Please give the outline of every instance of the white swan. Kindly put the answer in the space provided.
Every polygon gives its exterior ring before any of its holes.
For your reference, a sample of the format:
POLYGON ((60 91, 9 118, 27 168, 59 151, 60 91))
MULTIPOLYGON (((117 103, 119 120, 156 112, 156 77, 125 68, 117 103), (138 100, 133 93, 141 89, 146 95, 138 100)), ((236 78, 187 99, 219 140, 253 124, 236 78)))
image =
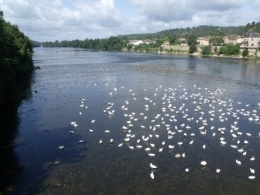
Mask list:
POLYGON ((151 179, 155 180, 154 179, 154 173, 152 171, 150 175, 151 179))
POLYGON ((255 170, 251 168, 250 167, 250 172, 254 174, 255 174, 255 170))
POLYGON ((218 173, 220 173, 220 169, 216 169, 216 173, 220 174, 218 173))
POLYGON ((154 157, 156 155, 153 153, 149 153, 148 154, 150 157, 154 157))
POLYGON ((157 166, 153 165, 155 164, 150 163, 150 168, 153 169, 157 169, 157 166))
POLYGON ((201 165, 206 166, 207 164, 207 162, 205 161, 201 161, 201 165))
POLYGON ((249 159, 252 161, 256 160, 255 159, 255 157, 253 156, 249 159))
POLYGON ((250 176, 247 178, 251 179, 255 179, 255 176, 250 176))
POLYGON ((239 165, 241 165, 241 161, 240 161, 236 159, 236 163, 239 165))

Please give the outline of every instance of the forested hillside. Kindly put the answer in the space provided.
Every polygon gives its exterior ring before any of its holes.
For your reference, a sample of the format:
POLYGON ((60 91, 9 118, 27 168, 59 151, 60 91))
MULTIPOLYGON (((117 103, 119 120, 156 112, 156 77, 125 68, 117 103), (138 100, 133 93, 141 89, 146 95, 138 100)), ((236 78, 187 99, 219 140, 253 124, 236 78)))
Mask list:
POLYGON ((50 42, 46 42, 42 44, 45 47, 77 47, 91 49, 106 50, 104 51, 111 50, 118 51, 127 46, 128 40, 143 40, 147 39, 156 40, 160 39, 162 40, 167 37, 171 40, 175 40, 179 38, 185 38, 187 39, 192 36, 198 37, 213 36, 220 36, 222 37, 228 35, 234 34, 243 36, 249 31, 251 30, 255 32, 260 32, 260 22, 257 23, 253 22, 243 26, 236 26, 238 27, 232 26, 228 27, 210 26, 201 26, 190 28, 180 28, 164 30, 156 33, 142 34, 120 35, 116 37, 111 37, 107 39, 92 39, 78 40, 67 41, 69 40, 50 42))
POLYGON ((205 25, 196 27, 189 28, 181 28, 171 29, 160 31, 156 33, 144 34, 140 34, 124 35, 118 36, 127 39, 131 39, 129 40, 138 39, 162 39, 166 37, 173 37, 173 36, 177 38, 186 38, 186 39, 192 35, 194 35, 198 37, 213 36, 224 36, 234 34, 239 35, 243 35, 249 31, 250 30, 260 33, 260 22, 253 22, 243 26, 231 26, 227 27, 213 26, 209 26, 205 25))
POLYGON ((18 89, 16 81, 18 77, 29 72, 33 70, 33 60, 32 62, 33 49, 31 40, 26 36, 19 30, 18 26, 10 24, 10 23, 5 21, 3 17, 3 13, 0 9, 0 44, 1 48, 0 53, 0 105, 2 105, 5 99, 17 94, 18 89))

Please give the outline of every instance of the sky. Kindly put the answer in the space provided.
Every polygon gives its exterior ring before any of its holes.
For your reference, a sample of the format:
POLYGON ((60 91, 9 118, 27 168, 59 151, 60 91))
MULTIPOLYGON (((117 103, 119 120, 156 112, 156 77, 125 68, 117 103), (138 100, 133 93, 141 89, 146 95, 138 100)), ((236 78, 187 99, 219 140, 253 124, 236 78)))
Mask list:
POLYGON ((0 8, 4 13, 4 19, 10 23, 18 25, 19 29, 27 35, 30 39, 43 42, 48 41, 63 40, 107 38, 119 35, 133 34, 154 33, 159 31, 168 29, 192 27, 202 25, 225 26, 232 26, 245 25, 254 21, 260 23, 260 0, 0 0, 0 8))

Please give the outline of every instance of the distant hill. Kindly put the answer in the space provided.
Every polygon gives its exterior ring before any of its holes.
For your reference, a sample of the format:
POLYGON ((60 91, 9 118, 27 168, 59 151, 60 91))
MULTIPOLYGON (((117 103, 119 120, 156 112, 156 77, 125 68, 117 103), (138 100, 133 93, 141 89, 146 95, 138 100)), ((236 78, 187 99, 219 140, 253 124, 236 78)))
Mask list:
POLYGON ((165 30, 154 33, 144 34, 137 34, 123 35, 119 35, 120 38, 131 40, 138 39, 138 40, 151 39, 162 39, 166 37, 170 37, 174 36, 177 38, 186 38, 186 39, 192 35, 194 35, 198 37, 213 36, 224 36, 233 34, 240 35, 244 35, 250 30, 260 33, 260 22, 255 23, 255 21, 244 26, 233 26, 225 27, 206 25, 199 26, 190 28, 191 27, 183 28, 178 28, 165 30))
MULTIPOLYGON (((98 50, 111 51, 111 50, 115 51, 119 51, 127 47, 127 51, 132 48, 127 45, 130 40, 143 40, 147 39, 154 40, 154 43, 149 45, 150 48, 157 48, 161 46, 163 40, 169 40, 170 44, 175 43, 176 39, 180 38, 184 38, 187 40, 191 37, 196 37, 196 38, 200 37, 211 36, 221 36, 221 37, 234 34, 244 36, 248 31, 259 32, 260 34, 260 22, 257 23, 253 22, 243 26, 235 26, 223 27, 207 25, 189 28, 182 28, 170 29, 161 31, 154 33, 141 34, 119 35, 115 37, 110 37, 107 39, 93 39, 77 40, 79 39, 69 41, 63 40, 64 41, 46 42, 42 43, 42 47, 75 47, 91 49, 98 50)), ((39 44, 41 42, 35 42, 34 46, 39 44)))

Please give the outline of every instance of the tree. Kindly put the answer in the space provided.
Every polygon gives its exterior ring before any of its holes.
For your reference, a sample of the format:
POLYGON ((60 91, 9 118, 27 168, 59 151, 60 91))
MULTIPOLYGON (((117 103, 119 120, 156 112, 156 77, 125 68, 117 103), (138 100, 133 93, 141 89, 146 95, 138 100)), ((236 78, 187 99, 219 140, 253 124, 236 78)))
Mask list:
POLYGON ((213 36, 215 37, 211 37, 209 41, 209 43, 213 45, 214 46, 219 46, 223 44, 224 42, 223 38, 220 36, 213 36))
POLYGON ((249 53, 248 48, 245 48, 242 53, 243 58, 244 57, 248 56, 249 53))
POLYGON ((163 42, 170 42, 170 41, 169 37, 165 37, 163 40, 163 42))
POLYGON ((219 53, 222 54, 227 54, 227 46, 221 46, 219 53))
POLYGON ((197 46, 195 44, 191 44, 189 48, 189 53, 191 53, 191 54, 195 52, 197 52, 197 46))
POLYGON ((197 43, 197 36, 193 35, 191 35, 188 39, 187 41, 189 46, 194 45, 198 44, 197 43))
POLYGON ((3 13, 0 9, 0 43, 1 47, 0 54, 0 104, 4 103, 4 99, 12 95, 16 95, 18 89, 16 81, 16 78, 21 75, 25 74, 33 70, 33 66, 32 55, 33 54, 32 41, 22 33, 16 25, 13 25, 3 19, 3 13))
POLYGON ((171 36, 170 38, 169 36, 169 42, 170 44, 174 44, 176 40, 176 37, 175 36, 171 36))
POLYGON ((202 50, 202 54, 205 55, 209 55, 211 52, 211 46, 209 45, 210 46, 205 46, 202 50))
POLYGON ((127 47, 128 52, 132 47, 133 45, 132 44, 128 44, 127 47))

